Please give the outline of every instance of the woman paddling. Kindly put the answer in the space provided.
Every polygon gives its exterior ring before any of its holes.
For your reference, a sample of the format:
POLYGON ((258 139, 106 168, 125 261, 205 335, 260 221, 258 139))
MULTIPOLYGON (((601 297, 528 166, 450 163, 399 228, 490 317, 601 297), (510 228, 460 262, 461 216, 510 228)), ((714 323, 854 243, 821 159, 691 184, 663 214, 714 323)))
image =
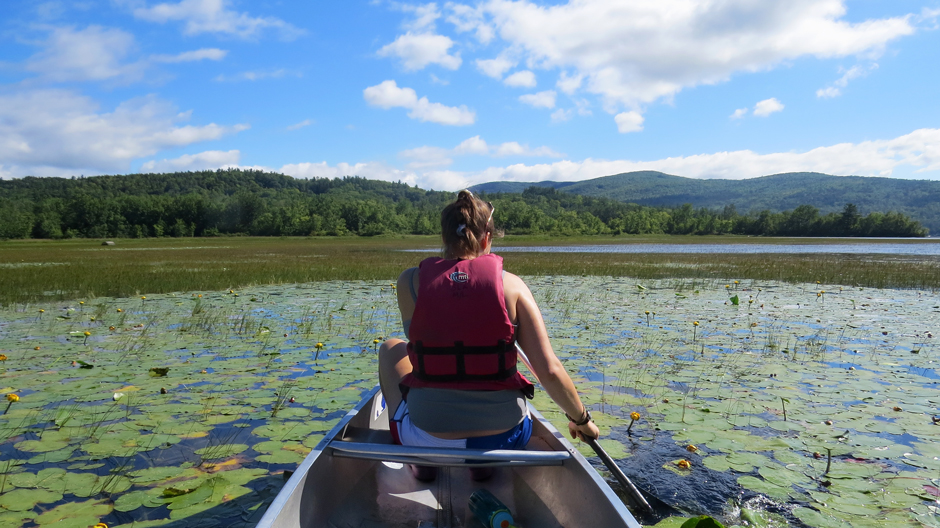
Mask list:
MULTIPOLYGON (((525 397, 534 394, 533 386, 517 369, 516 341, 527 354, 533 370, 547 393, 567 413, 571 438, 597 437, 599 432, 578 395, 573 382, 552 349, 541 313, 527 285, 517 276, 502 270, 502 258, 490 252, 494 233, 493 206, 465 190, 441 214, 443 258, 426 258, 418 267, 405 270, 398 279, 398 301, 408 342, 389 338, 379 350, 379 381, 389 409, 394 412, 391 427, 395 440, 403 445, 479 449, 523 449, 530 438, 532 425, 526 409, 525 397)), ((417 468, 415 474, 419 479, 434 479, 434 468, 417 468)), ((487 478, 488 470, 473 471, 476 479, 487 478)))

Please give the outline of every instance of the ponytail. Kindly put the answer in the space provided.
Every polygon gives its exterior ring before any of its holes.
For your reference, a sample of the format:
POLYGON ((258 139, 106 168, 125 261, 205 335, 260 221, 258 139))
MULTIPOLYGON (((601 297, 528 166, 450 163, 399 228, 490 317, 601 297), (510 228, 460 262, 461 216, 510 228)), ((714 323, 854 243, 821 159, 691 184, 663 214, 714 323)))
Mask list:
POLYGON ((444 258, 476 257, 484 252, 484 238, 487 233, 494 233, 495 229, 492 214, 494 210, 492 204, 479 199, 470 190, 463 190, 458 193, 457 199, 443 210, 441 216, 441 223, 444 258))

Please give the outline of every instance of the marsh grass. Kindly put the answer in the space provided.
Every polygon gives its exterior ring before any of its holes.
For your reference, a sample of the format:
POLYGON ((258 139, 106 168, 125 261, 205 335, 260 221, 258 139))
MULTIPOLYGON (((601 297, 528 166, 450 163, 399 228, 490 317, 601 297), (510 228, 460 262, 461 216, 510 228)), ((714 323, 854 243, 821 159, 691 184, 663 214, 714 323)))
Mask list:
MULTIPOLYGON (((0 304, 6 305, 100 297, 124 297, 179 291, 236 290, 252 286, 335 280, 394 280, 402 270, 440 251, 437 236, 414 236, 397 238, 244 238, 121 239, 116 246, 100 246, 96 240, 38 241, 0 241, 0 304)), ((626 276, 647 280, 682 277, 699 281, 690 287, 729 277, 836 285, 887 288, 940 289, 940 260, 936 257, 898 257, 884 255, 639 254, 517 253, 505 253, 506 268, 520 275, 537 276, 555 275, 626 276)), ((673 243, 827 243, 819 239, 758 239, 752 238, 663 236, 659 237, 619 237, 571 238, 507 237, 497 241, 495 251, 502 245, 673 243)), ((99 306, 94 311, 99 318, 109 311, 99 306)))

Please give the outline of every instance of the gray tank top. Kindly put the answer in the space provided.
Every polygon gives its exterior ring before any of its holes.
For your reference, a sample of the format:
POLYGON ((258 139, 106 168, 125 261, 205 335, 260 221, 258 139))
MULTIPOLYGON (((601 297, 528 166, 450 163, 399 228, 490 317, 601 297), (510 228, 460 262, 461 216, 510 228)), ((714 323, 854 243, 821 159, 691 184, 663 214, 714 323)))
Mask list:
POLYGON ((449 433, 478 430, 508 430, 519 424, 523 419, 527 410, 525 398, 520 390, 476 391, 433 388, 410 388, 407 397, 407 404, 411 420, 419 428, 430 433, 449 433))

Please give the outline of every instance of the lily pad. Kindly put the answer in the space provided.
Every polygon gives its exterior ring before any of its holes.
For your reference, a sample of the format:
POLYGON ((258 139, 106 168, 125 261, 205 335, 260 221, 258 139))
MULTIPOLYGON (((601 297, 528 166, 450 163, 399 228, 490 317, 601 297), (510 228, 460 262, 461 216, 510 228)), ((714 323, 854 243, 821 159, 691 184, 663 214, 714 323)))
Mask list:
POLYGON ((37 504, 50 503, 55 503, 61 500, 63 495, 60 493, 44 489, 16 489, 0 495, 0 508, 17 512, 24 512, 32 510, 37 504))
POLYGON ((112 508, 106 501, 86 501, 84 502, 72 502, 63 504, 41 514, 34 519, 40 527, 51 526, 58 528, 86 528, 97 523, 100 518, 111 512, 112 508))

